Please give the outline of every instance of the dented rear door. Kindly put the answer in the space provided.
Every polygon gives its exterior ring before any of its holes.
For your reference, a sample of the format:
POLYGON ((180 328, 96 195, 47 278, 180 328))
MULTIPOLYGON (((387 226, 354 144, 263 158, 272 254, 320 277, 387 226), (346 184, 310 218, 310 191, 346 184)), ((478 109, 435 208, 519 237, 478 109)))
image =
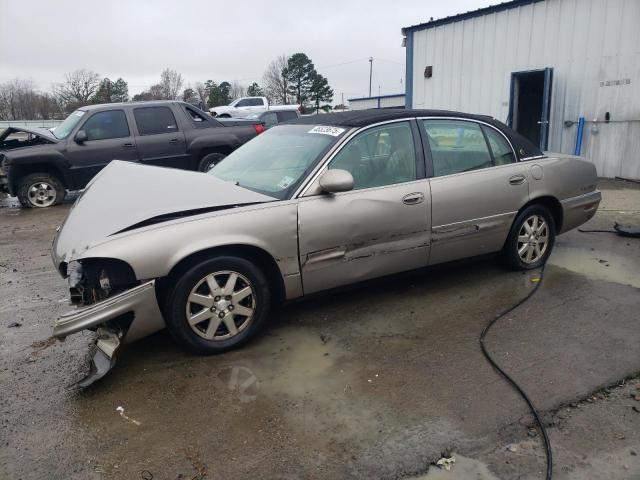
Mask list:
POLYGON ((355 179, 355 190, 330 195, 322 194, 301 198, 298 207, 299 251, 304 290, 306 294, 367 279, 425 266, 428 262, 430 235, 431 196, 429 183, 424 177, 422 150, 414 143, 411 123, 404 121, 370 128, 348 141, 329 163, 328 168, 338 168, 350 171, 355 179))

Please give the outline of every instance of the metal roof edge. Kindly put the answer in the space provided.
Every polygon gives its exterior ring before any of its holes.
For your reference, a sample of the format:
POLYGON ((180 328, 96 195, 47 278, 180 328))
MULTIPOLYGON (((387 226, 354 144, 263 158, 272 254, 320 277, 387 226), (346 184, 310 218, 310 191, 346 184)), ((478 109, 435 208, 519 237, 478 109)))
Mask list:
POLYGON ((547 0, 514 0, 505 2, 471 11, 450 16, 415 25, 404 27, 400 30, 404 36, 409 31, 418 31, 436 27, 469 19, 482 16, 536 3, 547 0))

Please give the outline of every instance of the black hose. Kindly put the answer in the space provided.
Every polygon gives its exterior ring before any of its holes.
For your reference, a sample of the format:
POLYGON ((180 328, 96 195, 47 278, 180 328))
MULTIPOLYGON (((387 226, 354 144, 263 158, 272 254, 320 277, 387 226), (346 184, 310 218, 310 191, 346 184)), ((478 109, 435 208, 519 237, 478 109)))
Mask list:
POLYGON ((534 417, 540 431, 542 435, 546 452, 546 461, 547 465, 546 474, 546 480, 551 480, 553 465, 551 444, 545 427, 537 411, 532 402, 524 391, 493 359, 488 352, 485 345, 485 338, 488 332, 498 320, 516 309, 532 297, 541 285, 544 273, 545 265, 543 263, 538 281, 532 290, 526 296, 510 307, 496 315, 484 328, 479 338, 479 342, 481 347, 482 352, 488 361, 514 388, 526 402, 534 417))

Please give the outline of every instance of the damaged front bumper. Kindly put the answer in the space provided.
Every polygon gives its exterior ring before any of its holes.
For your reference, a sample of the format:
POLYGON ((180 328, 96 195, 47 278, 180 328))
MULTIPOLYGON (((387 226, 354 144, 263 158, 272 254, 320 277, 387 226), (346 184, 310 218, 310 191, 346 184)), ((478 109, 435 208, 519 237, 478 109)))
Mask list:
POLYGON ((115 364, 116 356, 122 344, 134 341, 164 328, 164 321, 157 301, 155 289, 155 279, 147 282, 93 304, 85 306, 80 306, 64 314, 54 322, 53 336, 62 340, 70 335, 86 329, 94 329, 98 331, 98 338, 95 345, 96 349, 92 361, 92 369, 89 376, 76 384, 77 387, 86 387, 106 374, 115 364), (116 320, 132 314, 133 319, 127 327, 118 324, 116 320))

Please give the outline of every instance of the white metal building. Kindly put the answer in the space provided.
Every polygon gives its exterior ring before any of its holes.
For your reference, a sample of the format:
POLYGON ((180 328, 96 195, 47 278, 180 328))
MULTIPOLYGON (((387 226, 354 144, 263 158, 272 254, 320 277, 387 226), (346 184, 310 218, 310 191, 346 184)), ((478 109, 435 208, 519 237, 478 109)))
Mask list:
POLYGON ((546 150, 572 154, 578 151, 596 165, 599 176, 640 179, 640 0, 515 0, 490 7, 404 28, 406 51, 406 106, 410 108, 440 108, 490 115, 507 123, 546 150), (586 119, 582 141, 577 143, 580 117, 586 119))
POLYGON ((405 106, 405 93, 400 94, 382 95, 378 96, 355 98, 348 99, 350 110, 358 110, 376 108, 401 108, 405 106))

